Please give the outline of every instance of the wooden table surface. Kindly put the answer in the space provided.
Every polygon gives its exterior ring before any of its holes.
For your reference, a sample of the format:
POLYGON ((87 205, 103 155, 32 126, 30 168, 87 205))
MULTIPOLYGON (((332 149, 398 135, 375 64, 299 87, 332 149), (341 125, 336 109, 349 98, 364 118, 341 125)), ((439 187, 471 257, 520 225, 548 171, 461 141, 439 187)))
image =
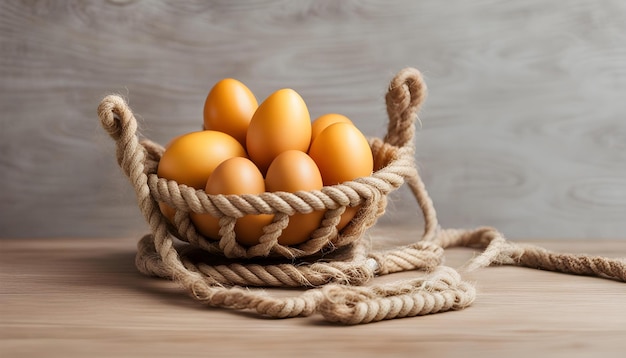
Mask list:
MULTIPOLYGON (((279 320, 262 318, 250 313, 204 307, 190 298, 172 283, 139 275, 134 266, 136 238, 122 239, 2 239, 0 254, 0 357, 43 356, 47 357, 126 356, 297 356, 438 356, 490 356, 611 357, 623 357, 626 350, 626 284, 610 280, 561 274, 524 268, 501 266, 487 268, 464 274, 464 278, 476 284, 478 296, 473 305, 464 310, 355 326, 339 326, 325 323, 320 316, 279 320)), ((626 257, 626 241, 553 241, 534 241, 551 250, 602 255, 612 257, 626 257)), ((410 239, 415 232, 375 228, 371 233, 374 240, 397 242, 410 239)), ((469 249, 457 248, 446 251, 446 265, 459 267, 477 253, 469 249)), ((395 274, 387 279, 416 277, 417 272, 395 274)))

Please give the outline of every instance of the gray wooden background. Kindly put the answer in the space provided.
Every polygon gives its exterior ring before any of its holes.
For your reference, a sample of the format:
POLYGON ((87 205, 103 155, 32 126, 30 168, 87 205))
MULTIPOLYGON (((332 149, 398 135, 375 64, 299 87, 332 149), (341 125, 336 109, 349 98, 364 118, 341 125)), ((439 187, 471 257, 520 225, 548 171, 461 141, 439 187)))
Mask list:
MULTIPOLYGON (((422 1, 121 1, 0 1, 0 237, 106 237, 139 235, 148 229, 135 204, 134 193, 114 161, 113 143, 99 126, 95 108, 107 93, 123 93, 140 119, 142 134, 163 144, 175 135, 199 128, 204 98, 213 84, 222 77, 236 77, 248 85, 261 100, 280 87, 293 87, 303 96, 313 117, 328 112, 339 112, 351 117, 368 136, 383 136, 386 123, 383 96, 393 73, 408 65, 423 71, 431 92, 421 115, 423 125, 417 137, 417 160, 444 227, 494 226, 511 238, 576 238, 581 239, 626 238, 626 0, 422 1)), ((381 225, 415 222, 419 226, 417 208, 405 188, 396 193, 381 225)))

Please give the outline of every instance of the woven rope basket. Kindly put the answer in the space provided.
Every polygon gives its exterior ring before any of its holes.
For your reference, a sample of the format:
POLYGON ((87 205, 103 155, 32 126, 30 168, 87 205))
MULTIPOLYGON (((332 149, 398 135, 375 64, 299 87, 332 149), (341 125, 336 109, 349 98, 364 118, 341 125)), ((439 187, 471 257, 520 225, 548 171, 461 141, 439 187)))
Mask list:
POLYGON ((370 145, 374 159, 374 172, 370 176, 313 191, 264 193, 257 195, 212 195, 157 176, 157 167, 165 148, 147 139, 140 138, 135 117, 123 98, 109 95, 101 101, 98 112, 102 126, 116 142, 117 161, 135 189, 139 206, 152 231, 139 241, 136 265, 143 274, 170 279, 180 284, 192 297, 210 306, 255 310, 262 315, 280 318, 311 315, 319 311, 328 321, 354 324, 461 309, 470 305, 476 299, 473 286, 463 281, 457 271, 441 264, 444 248, 454 246, 468 246, 485 250, 467 265, 468 270, 493 264, 514 264, 570 273, 592 275, 626 281, 626 266, 623 261, 580 255, 555 254, 538 247, 517 245, 509 242, 494 228, 481 228, 474 230, 444 230, 439 227, 433 204, 416 169, 413 144, 417 114, 426 94, 426 88, 419 70, 406 67, 391 80, 386 96, 388 131, 384 138, 371 138, 370 145), (406 183, 415 197, 424 217, 424 233, 414 244, 382 251, 372 251, 363 235, 385 211, 388 194, 406 183), (308 241, 296 246, 282 246, 277 239, 293 214, 325 210, 324 220, 308 241), (265 227, 258 244, 250 247, 239 245, 235 239, 234 225, 237 219, 250 214, 274 214, 274 221, 265 227), (190 221, 188 212, 208 213, 220 219, 220 240, 211 240, 199 234, 190 221), (374 276, 417 269, 425 274, 414 280, 398 282, 386 286, 366 285, 374 276), (306 287, 305 293, 292 297, 274 298, 242 287, 306 287), (359 207, 358 212, 347 226, 339 232, 335 228, 347 207, 359 207), (173 222, 168 221, 158 207, 160 201, 176 209, 173 222))
MULTIPOLYGON (((134 117, 120 97, 107 97, 102 103, 100 112, 103 124, 121 146, 122 156, 118 158, 124 169, 132 163, 146 176, 147 182, 134 188, 139 191, 149 191, 151 200, 168 204, 177 210, 173 223, 166 225, 169 234, 211 253, 221 254, 230 258, 277 257, 295 258, 325 253, 352 244, 362 236, 364 231, 373 225, 378 217, 384 213, 387 195, 404 183, 407 178, 418 179, 414 163, 414 148, 413 144, 414 124, 418 109, 425 95, 425 86, 418 71, 409 68, 396 76, 387 95, 387 107, 390 119, 387 136, 383 139, 375 138, 370 140, 375 169, 372 175, 314 191, 291 193, 282 192, 244 195, 208 195, 204 192, 157 176, 157 167, 165 148, 145 138, 139 142, 139 146, 135 143, 136 125, 134 117), (308 241, 296 246, 283 246, 276 239, 294 213, 307 213, 314 210, 325 210, 324 220, 308 241), (260 243, 251 247, 242 246, 235 239, 234 226, 236 219, 248 214, 275 214, 273 223, 264 228, 265 235, 259 239, 260 243), (212 240, 200 235, 189 218, 188 212, 209 213, 220 219, 220 241, 212 240), (359 210, 348 226, 338 233, 335 228, 345 208, 359 206, 359 210)), ((152 208, 141 209, 150 221, 153 215, 159 216, 158 221, 168 221, 152 208)), ((136 173, 125 170, 131 181, 136 173)))

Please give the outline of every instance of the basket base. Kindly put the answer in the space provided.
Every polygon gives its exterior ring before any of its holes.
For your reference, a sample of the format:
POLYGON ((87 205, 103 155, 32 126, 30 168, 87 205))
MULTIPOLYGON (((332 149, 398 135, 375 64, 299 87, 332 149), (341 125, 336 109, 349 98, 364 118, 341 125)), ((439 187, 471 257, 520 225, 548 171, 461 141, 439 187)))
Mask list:
MULTIPOLYGON (((246 260, 227 258, 222 255, 214 254, 177 239, 173 245, 182 263, 188 270, 202 274, 210 285, 233 286, 278 287, 316 287, 331 283, 337 283, 351 285, 362 285, 375 276, 378 266, 375 260, 367 256, 369 245, 364 239, 328 253, 293 259, 271 257, 246 259, 246 260)), ((161 257, 156 251, 153 236, 149 234, 143 237, 138 243, 138 252, 136 258, 136 266, 144 275, 173 279, 170 268, 163 264, 161 257)))
POLYGON ((443 249, 433 243, 423 242, 388 251, 372 252, 367 241, 361 240, 348 247, 344 247, 316 260, 294 260, 287 262, 278 259, 237 261, 214 255, 185 243, 178 242, 173 246, 187 271, 200 277, 201 281, 194 282, 176 277, 170 266, 164 264, 155 247, 153 235, 147 234, 139 241, 136 262, 138 268, 143 274, 169 279, 183 285, 193 297, 212 306, 240 309, 252 309, 265 316, 280 318, 307 316, 320 312, 328 321, 349 324, 365 323, 386 319, 421 315, 465 308, 475 300, 475 291, 473 286, 463 281, 454 269, 441 265, 443 249), (405 270, 421 270, 426 274, 421 278, 383 286, 370 284, 371 279, 377 276, 405 270), (276 298, 268 296, 265 291, 254 291, 253 287, 300 288, 305 291, 297 296, 276 298))

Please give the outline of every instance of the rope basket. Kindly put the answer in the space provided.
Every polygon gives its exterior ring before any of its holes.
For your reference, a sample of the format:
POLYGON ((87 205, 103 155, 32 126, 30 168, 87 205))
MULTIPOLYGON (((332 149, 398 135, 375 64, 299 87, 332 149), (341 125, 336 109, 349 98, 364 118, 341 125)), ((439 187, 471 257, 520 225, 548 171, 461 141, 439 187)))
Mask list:
POLYGON ((457 271, 442 264, 443 249, 453 246, 467 246, 485 250, 464 268, 469 270, 493 264, 513 264, 569 273, 591 275, 626 281, 626 264, 621 260, 579 255, 552 253, 536 246, 523 246, 509 242, 494 228, 481 228, 474 230, 444 230, 439 227, 434 206, 416 169, 414 157, 415 119, 426 94, 426 87, 419 70, 406 67, 392 79, 385 97, 389 122, 385 138, 372 138, 369 142, 374 158, 374 172, 370 176, 312 191, 232 195, 208 195, 204 192, 157 176, 158 163, 164 151, 163 147, 138 135, 136 118, 122 97, 113 95, 103 98, 97 110, 103 127, 115 141, 117 162, 134 187, 140 209, 152 230, 138 242, 137 267, 143 274, 170 279, 178 283, 194 298, 208 305, 236 309, 252 309, 262 315, 281 318, 320 314, 329 321, 348 325, 462 309, 470 305, 476 296, 473 286, 463 280, 457 271), (406 182, 424 216, 424 233, 414 244, 383 251, 372 251, 363 235, 385 211, 388 195, 406 182), (295 246, 280 245, 278 238, 293 214, 325 211, 323 221, 307 241, 295 246), (251 214, 274 214, 274 220, 264 228, 258 244, 250 247, 240 245, 235 239, 235 223, 238 218, 251 214), (199 234, 189 218, 189 212, 208 213, 220 219, 219 240, 211 240, 199 234), (375 276, 410 270, 423 271, 418 279, 382 285, 368 283, 375 276), (253 287, 299 287, 307 289, 297 296, 277 298, 248 288, 253 287), (345 209, 358 206, 357 213, 346 227, 339 232, 336 227, 345 209), (159 210, 159 201, 177 210, 172 223, 159 210))

